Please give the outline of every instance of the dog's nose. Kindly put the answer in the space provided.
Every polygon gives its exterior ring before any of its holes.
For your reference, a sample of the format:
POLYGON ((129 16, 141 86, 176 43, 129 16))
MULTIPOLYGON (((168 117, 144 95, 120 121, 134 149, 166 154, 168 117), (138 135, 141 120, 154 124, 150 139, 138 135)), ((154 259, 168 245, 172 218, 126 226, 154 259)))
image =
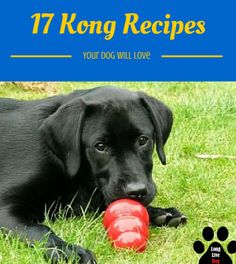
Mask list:
POLYGON ((141 183, 140 183, 130 182, 132 183, 128 183, 125 187, 125 192, 129 198, 139 199, 144 198, 147 194, 147 189, 145 184, 141 183))

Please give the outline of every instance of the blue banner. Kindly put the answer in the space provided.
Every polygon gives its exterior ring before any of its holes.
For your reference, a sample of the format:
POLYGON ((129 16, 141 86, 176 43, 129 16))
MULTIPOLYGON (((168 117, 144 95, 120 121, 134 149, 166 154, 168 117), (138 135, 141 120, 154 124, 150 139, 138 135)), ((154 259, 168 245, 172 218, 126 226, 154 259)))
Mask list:
POLYGON ((236 57, 235 16, 236 4, 235 0, 223 1, 209 1, 204 0, 192 1, 179 0, 175 1, 167 0, 140 0, 132 1, 126 0, 114 1, 102 0, 98 1, 90 0, 10 0, 1 2, 1 11, 0 21, 1 25, 0 74, 1 81, 119 81, 236 81, 235 66, 236 57))

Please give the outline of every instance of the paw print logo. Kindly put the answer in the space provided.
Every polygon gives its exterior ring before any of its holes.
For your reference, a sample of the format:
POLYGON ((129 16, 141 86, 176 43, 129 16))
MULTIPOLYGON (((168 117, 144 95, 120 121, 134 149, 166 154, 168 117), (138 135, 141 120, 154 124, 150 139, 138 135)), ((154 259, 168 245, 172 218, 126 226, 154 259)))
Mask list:
MULTIPOLYGON (((219 242, 213 241, 209 246, 207 250, 201 257, 199 261, 199 264, 231 264, 233 263, 231 258, 230 257, 225 251, 222 246, 219 242)), ((213 240, 214 236, 214 232, 212 228, 210 227, 205 227, 203 230, 202 234, 203 238, 207 241, 209 241, 213 240)), ((227 228, 225 227, 220 227, 217 232, 217 236, 218 240, 223 241, 227 239, 229 234, 227 228)), ((201 254, 205 251, 205 247, 203 243, 200 241, 195 241, 193 245, 194 251, 199 254, 201 254)), ((227 247, 227 251, 231 254, 236 253, 236 241, 232 240, 234 241, 230 241, 227 247)))

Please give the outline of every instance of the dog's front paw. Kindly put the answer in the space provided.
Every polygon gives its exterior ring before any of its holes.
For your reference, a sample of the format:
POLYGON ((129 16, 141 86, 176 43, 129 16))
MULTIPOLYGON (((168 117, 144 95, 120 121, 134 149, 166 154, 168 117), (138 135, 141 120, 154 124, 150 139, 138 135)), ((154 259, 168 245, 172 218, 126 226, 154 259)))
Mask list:
POLYGON ((51 260, 52 264, 56 264, 60 262, 61 261, 68 262, 70 259, 70 263, 79 264, 97 264, 97 262, 94 254, 89 250, 83 248, 77 245, 65 244, 57 246, 54 247, 48 248, 47 247, 46 258, 51 260))
POLYGON ((153 225, 161 227, 161 226, 165 226, 176 227, 187 222, 187 217, 176 209, 177 208, 159 208, 149 207, 146 209, 148 209, 150 220, 153 225))

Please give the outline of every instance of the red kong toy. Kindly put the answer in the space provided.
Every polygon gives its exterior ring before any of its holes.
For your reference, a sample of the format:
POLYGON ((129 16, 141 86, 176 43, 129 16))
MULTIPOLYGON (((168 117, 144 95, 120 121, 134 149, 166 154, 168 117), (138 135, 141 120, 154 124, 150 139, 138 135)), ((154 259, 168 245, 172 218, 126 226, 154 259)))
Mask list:
POLYGON ((128 199, 120 199, 110 204, 105 212, 103 223, 104 227, 108 230, 108 235, 111 240, 114 247, 117 248, 128 248, 133 249, 138 252, 144 251, 146 247, 149 234, 148 225, 149 227, 149 216, 147 211, 145 207, 140 203, 136 201, 128 199))

